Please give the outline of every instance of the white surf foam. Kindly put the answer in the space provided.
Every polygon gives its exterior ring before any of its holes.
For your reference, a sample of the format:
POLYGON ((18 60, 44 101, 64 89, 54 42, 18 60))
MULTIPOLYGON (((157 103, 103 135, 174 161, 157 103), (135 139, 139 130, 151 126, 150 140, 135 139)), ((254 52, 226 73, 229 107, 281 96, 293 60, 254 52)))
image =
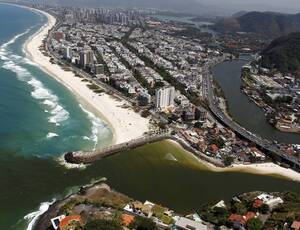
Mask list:
POLYGON ((49 123, 53 123, 57 126, 61 125, 62 122, 66 121, 69 117, 69 113, 65 110, 63 106, 59 104, 59 99, 51 90, 46 88, 40 81, 33 77, 29 71, 23 66, 20 65, 25 62, 30 62, 29 60, 20 56, 13 54, 8 50, 8 46, 16 41, 17 38, 25 34, 25 32, 16 36, 8 42, 1 46, 0 51, 1 58, 4 62, 2 67, 6 69, 15 73, 18 79, 25 82, 33 88, 31 93, 32 97, 42 102, 40 103, 46 106, 43 110, 47 110, 50 115, 48 118, 49 123))
POLYGON ((42 105, 43 103, 47 108, 47 110, 50 114, 49 118, 48 116, 48 120, 50 123, 54 123, 57 127, 58 126, 69 118, 69 112, 64 109, 59 103, 59 100, 57 96, 52 93, 49 89, 45 88, 43 84, 38 80, 34 78, 33 78, 27 83, 33 87, 33 91, 32 91, 31 95, 35 98, 42 101, 42 105))
POLYGON ((18 34, 12 38, 12 39, 5 43, 1 46, 1 50, 2 48, 4 49, 8 46, 14 43, 15 43, 16 40, 22 36, 28 33, 31 29, 32 28, 29 28, 23 32, 19 34, 18 34))
POLYGON ((3 68, 13 72, 16 74, 18 79, 22 81, 27 81, 31 78, 31 74, 24 68, 17 64, 12 60, 10 59, 9 61, 5 61, 3 65, 3 68))
POLYGON ((7 47, 12 44, 15 43, 16 40, 29 32, 31 28, 28 29, 23 32, 19 34, 18 34, 12 38, 12 39, 7 42, 3 44, 2 45, 0 48, 0 59, 4 61, 9 60, 9 59, 6 55, 8 54, 7 47))
POLYGON ((28 225, 26 230, 32 230, 34 225, 40 216, 48 210, 50 206, 51 205, 56 201, 54 200, 51 202, 44 202, 40 204, 39 210, 33 212, 28 214, 23 218, 28 221, 28 225))
POLYGON ((89 165, 85 164, 81 163, 82 164, 74 164, 66 162, 65 157, 64 159, 64 155, 61 156, 57 158, 56 159, 57 162, 61 165, 68 169, 77 169, 82 170, 87 169, 85 168, 89 165))
POLYGON ((59 136, 58 134, 49 132, 46 137, 48 138, 46 139, 51 139, 51 138, 59 136))
MULTIPOLYGON (((88 115, 88 117, 92 123, 92 133, 90 137, 87 137, 95 143, 94 146, 93 150, 95 150, 97 146, 98 142, 99 131, 101 128, 105 128, 106 125, 104 123, 101 119, 96 116, 91 112, 85 109, 84 109, 82 105, 80 105, 81 109, 88 115)), ((82 138, 86 139, 88 138, 84 137, 82 138)))

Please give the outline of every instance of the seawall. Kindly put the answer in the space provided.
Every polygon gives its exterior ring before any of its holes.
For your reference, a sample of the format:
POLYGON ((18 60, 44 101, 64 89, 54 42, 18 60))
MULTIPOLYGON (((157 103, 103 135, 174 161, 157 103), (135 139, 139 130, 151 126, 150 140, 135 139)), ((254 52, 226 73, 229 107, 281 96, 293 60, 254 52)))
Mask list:
POLYGON ((127 142, 120 144, 115 145, 98 150, 94 151, 86 152, 81 151, 75 152, 69 152, 64 154, 64 158, 67 163, 76 164, 89 164, 102 159, 119 153, 128 151, 144 145, 153 143, 165 140, 171 140, 176 142, 182 146, 185 150, 191 152, 197 157, 218 167, 224 167, 223 163, 217 160, 211 158, 198 151, 191 146, 183 140, 181 138, 167 134, 162 135, 148 136, 143 137, 127 142))

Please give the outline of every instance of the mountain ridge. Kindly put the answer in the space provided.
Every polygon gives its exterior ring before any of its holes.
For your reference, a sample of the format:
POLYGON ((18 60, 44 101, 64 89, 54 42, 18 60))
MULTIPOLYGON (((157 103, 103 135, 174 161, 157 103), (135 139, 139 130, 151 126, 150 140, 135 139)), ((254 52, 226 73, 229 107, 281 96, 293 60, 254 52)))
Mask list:
POLYGON ((300 13, 296 14, 288 14, 273 12, 263 12, 253 11, 251 12, 245 13, 236 17, 232 17, 223 19, 217 22, 214 26, 216 30, 223 32, 235 32, 240 31, 245 32, 256 33, 272 39, 282 36, 286 35, 293 32, 300 32, 300 13))

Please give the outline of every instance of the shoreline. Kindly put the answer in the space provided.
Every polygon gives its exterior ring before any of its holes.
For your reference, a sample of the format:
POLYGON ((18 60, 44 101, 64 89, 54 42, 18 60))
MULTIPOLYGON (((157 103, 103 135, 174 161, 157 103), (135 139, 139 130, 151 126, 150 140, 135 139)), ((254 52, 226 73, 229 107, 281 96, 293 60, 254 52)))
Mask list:
MULTIPOLYGON (((63 70, 59 65, 50 63, 50 57, 46 57, 38 48, 42 45, 42 41, 49 31, 56 23, 56 19, 48 13, 32 8, 26 7, 26 8, 37 11, 43 14, 48 18, 48 22, 29 38, 23 46, 27 56, 39 66, 43 70, 69 89, 80 103, 100 116, 100 118, 107 122, 113 133, 113 137, 112 145, 128 141, 136 138, 140 136, 145 132, 148 131, 149 119, 142 118, 140 115, 131 110, 121 108, 122 104, 126 104, 126 101, 122 100, 121 102, 104 93, 98 94, 89 89, 86 82, 81 82, 82 78, 75 77, 74 72, 63 70), (120 116, 123 120, 127 118, 135 123, 135 126, 129 123, 130 127, 122 126, 122 122, 121 119, 116 119, 116 113, 121 111, 129 116, 120 116), (118 111, 110 110, 105 112, 105 108, 113 107, 118 111), (125 128, 126 134, 121 135, 120 132, 124 131, 125 128), (106 107, 100 104, 102 102, 106 103, 106 107), (140 131, 134 133, 130 132, 131 130, 140 131), (137 117, 140 122, 135 122, 137 117), (100 99, 97 104, 96 99, 100 99), (117 120, 117 125, 113 122, 117 120), (108 119, 109 116, 112 119, 108 119), (58 75, 63 74, 64 76, 58 75), (113 115, 113 120, 111 115, 113 115)), ((181 148, 190 155, 192 155, 198 162, 207 167, 208 170, 216 172, 242 172, 260 175, 265 175, 276 176, 300 182, 300 174, 290 169, 287 169, 273 163, 256 164, 248 165, 234 165, 229 168, 222 168, 200 159, 190 152, 182 148, 182 147, 179 143, 169 140, 174 144, 181 148)))
MULTIPOLYGON (((268 115, 266 111, 268 110, 265 108, 269 106, 265 103, 262 104, 250 95, 247 90, 243 89, 241 91, 247 96, 249 100, 259 107, 261 109, 264 111, 264 115, 266 119, 266 120, 272 127, 281 132, 285 133, 300 134, 300 127, 292 127, 290 126, 284 127, 285 125, 284 123, 276 122, 278 123, 274 124, 268 119, 267 120, 267 115, 268 115)), ((245 81, 243 77, 242 76, 242 81, 245 81)))
POLYGON ((98 94, 89 89, 87 86, 90 82, 83 82, 82 78, 76 77, 72 71, 65 71, 62 67, 57 64, 52 64, 50 61, 50 57, 44 55, 38 48, 43 44, 43 39, 47 36, 48 32, 56 23, 56 19, 51 15, 43 11, 27 7, 29 9, 36 11, 45 15, 48 19, 47 23, 44 25, 26 41, 23 48, 26 55, 29 59, 35 63, 43 70, 71 91, 71 92, 79 103, 88 110, 91 111, 107 123, 111 130, 113 135, 113 139, 110 145, 126 142, 142 136, 145 132, 149 131, 149 119, 144 118, 130 108, 122 108, 123 105, 128 103, 124 100, 117 100, 111 96, 105 93, 98 94))
POLYGON ((245 165, 241 164, 234 164, 230 167, 226 167, 224 168, 215 166, 215 165, 211 163, 201 159, 193 154, 193 153, 183 148, 180 144, 175 141, 171 140, 166 140, 170 143, 177 146, 177 147, 182 149, 184 152, 188 154, 192 157, 197 160, 198 166, 204 166, 206 170, 218 173, 224 173, 237 172, 253 174, 258 175, 263 175, 277 177, 297 182, 300 182, 300 174, 293 170, 282 167, 276 164, 271 162, 265 163, 261 163, 245 165))

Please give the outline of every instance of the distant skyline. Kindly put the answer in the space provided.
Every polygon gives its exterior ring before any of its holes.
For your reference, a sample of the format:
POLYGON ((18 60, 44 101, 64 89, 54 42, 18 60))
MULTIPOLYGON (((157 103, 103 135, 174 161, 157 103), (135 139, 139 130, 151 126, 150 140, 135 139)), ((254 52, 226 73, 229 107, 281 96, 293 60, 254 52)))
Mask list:
MULTIPOLYGON (((170 10, 179 12, 190 13, 198 15, 209 14, 209 15, 228 16, 235 13, 239 11, 273 11, 285 13, 300 13, 300 0, 263 0, 265 1, 257 0, 39 0, 45 2, 76 6, 82 5, 86 6, 99 7, 103 6, 106 7, 138 7, 155 8, 163 10, 170 10)), ((31 1, 33 0, 26 0, 31 1)))

